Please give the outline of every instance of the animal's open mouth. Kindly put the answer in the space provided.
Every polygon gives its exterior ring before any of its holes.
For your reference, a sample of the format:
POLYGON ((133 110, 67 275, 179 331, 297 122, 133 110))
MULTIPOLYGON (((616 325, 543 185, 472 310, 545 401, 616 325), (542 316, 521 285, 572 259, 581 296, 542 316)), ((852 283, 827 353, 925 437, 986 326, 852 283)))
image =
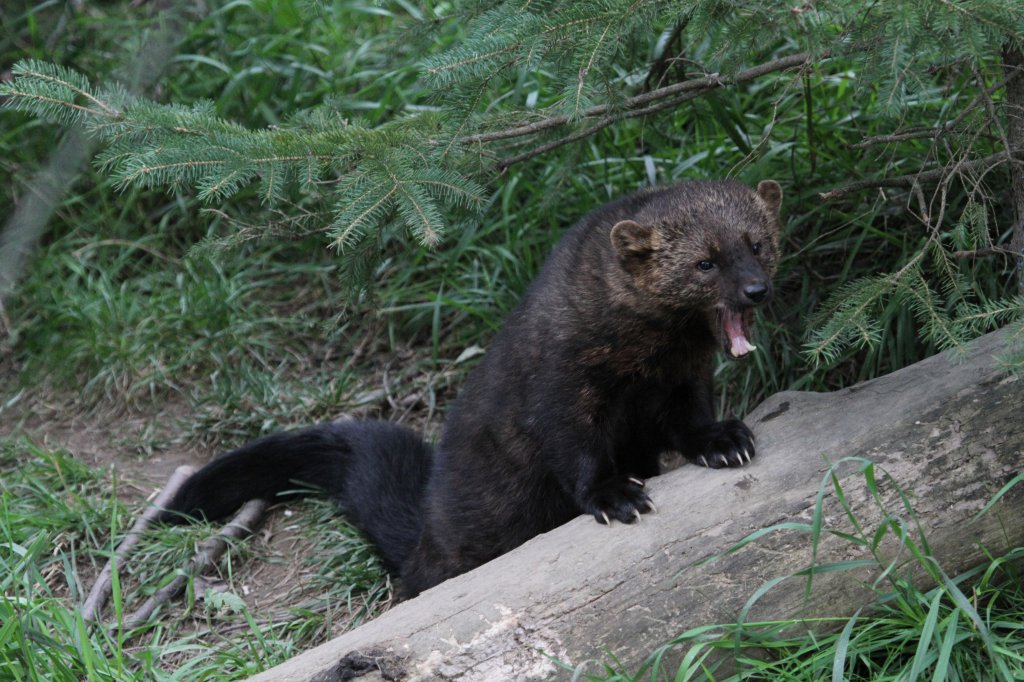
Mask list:
POLYGON ((748 339, 753 322, 754 312, 752 308, 741 311, 724 308, 719 308, 721 333, 720 338, 726 353, 734 358, 739 358, 756 349, 756 348, 748 339))

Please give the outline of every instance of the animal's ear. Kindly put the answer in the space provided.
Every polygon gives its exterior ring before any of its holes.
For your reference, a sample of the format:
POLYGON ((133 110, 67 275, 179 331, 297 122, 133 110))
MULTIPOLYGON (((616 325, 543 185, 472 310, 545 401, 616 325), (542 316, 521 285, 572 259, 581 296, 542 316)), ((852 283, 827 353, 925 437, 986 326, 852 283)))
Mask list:
POLYGON ((775 180, 762 180, 758 185, 756 191, 757 195, 772 214, 777 215, 780 209, 782 201, 783 193, 781 186, 775 180))
POLYGON ((610 235, 612 244, 620 259, 624 261, 628 260, 643 259, 657 249, 657 235, 654 226, 644 225, 628 219, 616 223, 612 228, 610 235))

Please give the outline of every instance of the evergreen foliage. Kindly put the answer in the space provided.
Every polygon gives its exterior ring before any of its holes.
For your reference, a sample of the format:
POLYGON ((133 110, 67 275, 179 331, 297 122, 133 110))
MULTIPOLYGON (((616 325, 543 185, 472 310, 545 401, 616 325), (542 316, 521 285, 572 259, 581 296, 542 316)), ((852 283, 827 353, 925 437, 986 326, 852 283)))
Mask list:
POLYGON ((261 198, 271 206, 285 201, 293 190, 303 194, 318 194, 318 182, 342 177, 328 234, 340 249, 353 243, 396 212, 421 244, 436 244, 445 228, 442 207, 479 209, 486 196, 482 187, 450 165, 436 149, 421 142, 438 134, 437 114, 398 118, 376 127, 346 120, 338 112, 325 109, 304 112, 291 123, 270 129, 250 130, 215 115, 212 103, 204 100, 191 106, 159 104, 127 95, 121 87, 92 88, 83 76, 63 67, 31 60, 16 64, 17 85, 5 90, 15 103, 27 103, 36 114, 65 125, 83 125, 103 137, 108 144, 97 160, 123 187, 138 186, 194 187, 204 201, 223 201, 257 180, 261 198))
POLYGON ((972 280, 964 276, 944 245, 937 240, 927 242, 926 246, 899 271, 854 280, 835 291, 813 317, 806 349, 814 360, 824 363, 834 362, 846 347, 864 348, 880 344, 884 331, 879 322, 882 309, 891 301, 911 311, 918 323, 921 336, 929 343, 942 350, 963 352, 967 342, 981 334, 1019 319, 1024 313, 1024 295, 990 299, 974 291, 972 280), (928 256, 934 265, 929 273, 928 256))

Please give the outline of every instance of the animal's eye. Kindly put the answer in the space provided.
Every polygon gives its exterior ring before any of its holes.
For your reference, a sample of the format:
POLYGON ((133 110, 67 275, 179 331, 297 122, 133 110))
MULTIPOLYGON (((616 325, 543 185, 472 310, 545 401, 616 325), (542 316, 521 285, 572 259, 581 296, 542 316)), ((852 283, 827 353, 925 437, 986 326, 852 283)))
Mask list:
POLYGON ((759 255, 762 250, 762 242, 758 242, 751 245, 751 249, 754 255, 759 255))
POLYGON ((713 262, 709 260, 702 260, 697 265, 698 269, 704 272, 712 270, 716 266, 713 262))

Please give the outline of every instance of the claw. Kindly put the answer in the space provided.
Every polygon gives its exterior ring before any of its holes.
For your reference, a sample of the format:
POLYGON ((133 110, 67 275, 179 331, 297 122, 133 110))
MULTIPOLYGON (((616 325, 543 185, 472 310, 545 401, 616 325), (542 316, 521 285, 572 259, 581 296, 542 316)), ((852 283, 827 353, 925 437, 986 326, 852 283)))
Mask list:
POLYGON ((729 466, 728 458, 724 455, 719 453, 717 456, 719 462, 721 466, 729 466))
POLYGON ((649 508, 649 512, 652 513, 657 513, 658 511, 652 501, 648 499, 646 503, 649 508))
POLYGON ((707 460, 704 455, 700 455, 700 459, 703 466, 708 467, 710 466, 707 460))
POLYGON ((752 456, 749 450, 744 448, 743 455, 745 459, 745 463, 749 464, 752 460, 752 456))
POLYGON ((604 523, 605 525, 609 525, 610 527, 610 520, 607 514, 603 511, 602 510, 601 515, 603 517, 604 523))
POLYGON ((640 479, 633 477, 629 477, 628 480, 629 481, 642 488, 645 487, 645 482, 640 479))
POLYGON ((638 510, 634 509, 633 512, 635 518, 638 523, 642 520, 641 514, 638 510))

